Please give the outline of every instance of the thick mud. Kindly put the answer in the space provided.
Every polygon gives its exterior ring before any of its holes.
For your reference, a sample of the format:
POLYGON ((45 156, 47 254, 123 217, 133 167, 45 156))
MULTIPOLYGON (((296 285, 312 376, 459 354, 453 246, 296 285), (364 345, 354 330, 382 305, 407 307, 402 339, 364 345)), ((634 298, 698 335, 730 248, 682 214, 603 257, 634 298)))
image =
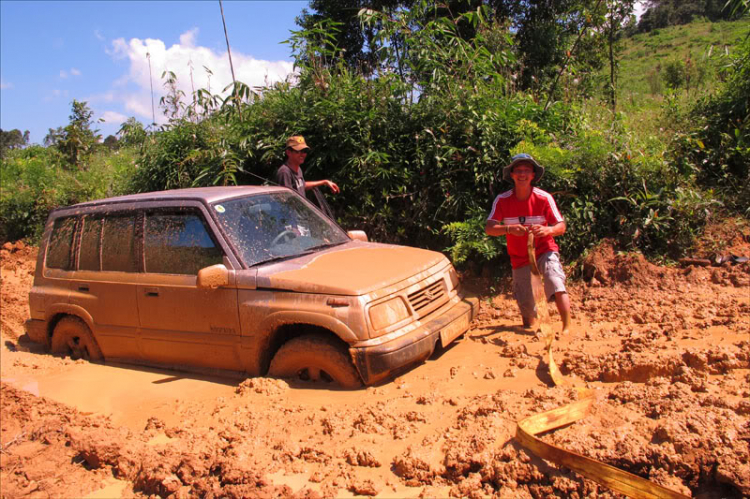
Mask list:
MULTIPOLYGON (((574 389, 553 387, 543 360, 543 343, 535 333, 523 329, 512 298, 506 293, 484 295, 479 319, 465 337, 421 365, 380 386, 348 392, 263 378, 238 381, 114 364, 92 364, 54 356, 29 343, 22 329, 28 313, 26 297, 32 282, 37 249, 9 243, 0 251, 2 278, 2 345, 0 349, 0 496, 5 497, 548 497, 620 497, 603 487, 528 452, 513 439, 518 419, 566 404, 577 397, 574 389)), ((598 397, 591 416, 541 437, 549 442, 627 470, 692 497, 750 497, 750 264, 676 268, 653 266, 637 255, 619 254, 607 242, 588 255, 580 281, 570 286, 575 325, 569 334, 558 335, 553 350, 562 374, 595 391, 598 397)), ((750 244, 743 240, 732 248, 735 254, 750 253, 750 244)), ((466 285, 489 290, 487 281, 466 279, 466 285)))

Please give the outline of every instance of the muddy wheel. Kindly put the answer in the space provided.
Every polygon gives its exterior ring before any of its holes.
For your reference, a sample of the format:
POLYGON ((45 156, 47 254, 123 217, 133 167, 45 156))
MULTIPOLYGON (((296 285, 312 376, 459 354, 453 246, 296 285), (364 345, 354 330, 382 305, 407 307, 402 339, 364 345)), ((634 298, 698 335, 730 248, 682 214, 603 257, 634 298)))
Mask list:
POLYGON ((85 359, 91 361, 95 361, 102 360, 103 356, 100 349, 87 325, 78 317, 68 316, 61 319, 55 327, 52 338, 51 345, 51 351, 58 354, 69 355, 73 359, 85 359))
POLYGON ((322 337, 309 335, 291 339, 281 347, 272 359, 268 373, 270 377, 288 378, 309 381, 315 381, 336 384, 344 388, 356 388, 361 386, 361 380, 346 352, 332 341, 322 337))

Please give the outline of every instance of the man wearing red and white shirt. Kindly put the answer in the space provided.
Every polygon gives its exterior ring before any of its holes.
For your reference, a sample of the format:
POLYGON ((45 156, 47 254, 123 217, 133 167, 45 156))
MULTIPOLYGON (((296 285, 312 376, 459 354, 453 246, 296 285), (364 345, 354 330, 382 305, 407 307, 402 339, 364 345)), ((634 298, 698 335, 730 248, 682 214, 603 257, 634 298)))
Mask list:
POLYGON ((484 231, 491 236, 505 236, 513 270, 513 284, 514 296, 519 306, 525 327, 535 327, 537 320, 537 313, 531 286, 531 274, 527 248, 528 232, 533 233, 535 238, 535 253, 538 267, 543 276, 545 293, 550 301, 554 298, 563 323, 563 333, 568 332, 570 325, 570 302, 565 286, 565 278, 554 237, 565 233, 566 225, 557 207, 552 195, 532 185, 542 177, 544 170, 529 154, 520 154, 513 157, 511 163, 503 169, 503 179, 513 181, 514 187, 496 197, 484 231))

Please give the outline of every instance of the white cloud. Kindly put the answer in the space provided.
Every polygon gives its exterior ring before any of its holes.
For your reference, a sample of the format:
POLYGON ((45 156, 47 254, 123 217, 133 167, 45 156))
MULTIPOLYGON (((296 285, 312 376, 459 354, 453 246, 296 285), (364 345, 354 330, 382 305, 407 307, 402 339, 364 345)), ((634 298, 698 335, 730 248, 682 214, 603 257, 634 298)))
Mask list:
POLYGON ((97 103, 103 102, 108 103, 113 103, 116 99, 116 94, 112 91, 103 93, 90 95, 85 98, 86 102, 97 103))
MULTIPOLYGON (((162 75, 166 71, 172 71, 177 77, 177 86, 186 96, 184 100, 189 102, 194 89, 209 89, 214 94, 219 93, 233 81, 227 53, 218 53, 208 48, 196 45, 198 30, 192 29, 180 35, 180 43, 167 47, 162 40, 154 39, 142 39, 134 38, 127 41, 121 38, 112 41, 107 53, 117 59, 128 59, 130 64, 129 71, 124 79, 119 79, 117 84, 123 86, 133 85, 138 89, 130 92, 118 91, 127 110, 150 121, 152 117, 151 90, 152 82, 154 93, 153 97, 157 123, 166 121, 158 106, 159 100, 166 92, 162 75), (149 72, 149 59, 146 55, 150 57, 152 81, 149 72), (210 69, 212 73, 210 77, 203 67, 210 69)), ((270 61, 260 60, 235 50, 232 53, 236 79, 252 87, 262 87, 286 79, 294 70, 292 61, 270 61)))
POLYGON ((99 29, 95 29, 97 30, 94 30, 94 36, 100 41, 104 41, 105 39, 106 38, 102 35, 100 30, 99 29))
POLYGON ((61 79, 66 79, 70 76, 80 76, 81 74, 80 70, 79 70, 75 68, 72 68, 68 71, 64 70, 60 70, 60 71, 59 75, 61 79))
POLYGON ((5 81, 4 79, 0 78, 0 89, 4 90, 11 89, 13 88, 13 84, 10 82, 5 81))
POLYGON ((180 35, 180 45, 188 47, 195 47, 195 43, 199 31, 198 28, 194 28, 180 35))
POLYGON ((69 95, 69 91, 67 90, 53 89, 50 94, 45 97, 44 100, 46 102, 50 102, 56 100, 60 98, 64 98, 67 99, 69 95))
POLYGON ((128 117, 120 113, 113 111, 105 111, 101 117, 105 123, 112 125, 119 125, 126 121, 128 117))

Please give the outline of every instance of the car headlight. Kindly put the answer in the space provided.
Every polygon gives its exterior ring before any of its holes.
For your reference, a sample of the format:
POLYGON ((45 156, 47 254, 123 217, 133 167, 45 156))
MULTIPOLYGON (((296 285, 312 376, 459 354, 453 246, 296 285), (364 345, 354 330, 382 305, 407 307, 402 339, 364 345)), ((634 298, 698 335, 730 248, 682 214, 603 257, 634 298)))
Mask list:
POLYGON ((409 317, 409 312, 402 298, 396 297, 371 307, 369 311, 370 318, 372 325, 375 330, 380 330, 397 323, 409 317))

